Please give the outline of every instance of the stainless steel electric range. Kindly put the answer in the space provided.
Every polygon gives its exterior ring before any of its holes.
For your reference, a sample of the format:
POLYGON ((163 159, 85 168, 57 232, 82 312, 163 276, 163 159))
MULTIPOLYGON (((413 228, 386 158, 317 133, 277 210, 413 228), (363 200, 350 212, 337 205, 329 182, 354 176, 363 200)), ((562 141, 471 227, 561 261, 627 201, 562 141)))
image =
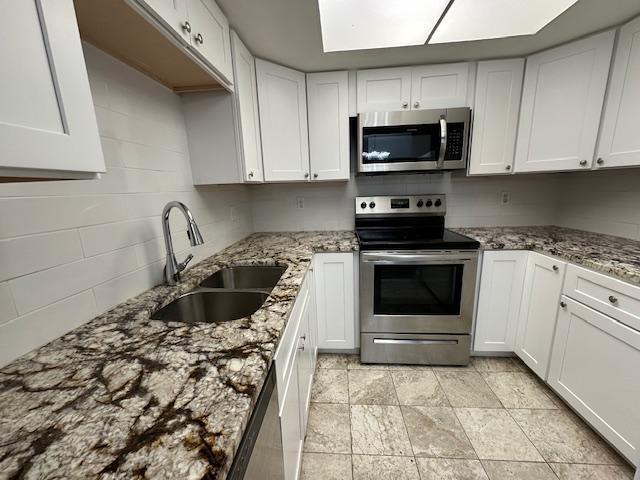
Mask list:
POLYGON ((355 221, 360 248, 360 350, 362 363, 381 363, 443 365, 463 365, 469 363, 470 339, 475 290, 479 242, 444 228, 446 206, 445 195, 426 195, 357 197, 355 221))

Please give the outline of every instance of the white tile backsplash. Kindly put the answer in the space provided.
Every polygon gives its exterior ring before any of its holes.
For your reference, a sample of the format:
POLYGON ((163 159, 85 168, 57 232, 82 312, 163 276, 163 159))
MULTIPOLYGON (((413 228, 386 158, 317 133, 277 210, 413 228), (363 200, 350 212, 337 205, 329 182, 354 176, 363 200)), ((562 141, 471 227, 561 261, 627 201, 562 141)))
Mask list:
POLYGON ((352 229, 354 222, 354 196, 394 195, 432 193, 443 193, 447 195, 447 210, 446 223, 448 227, 469 226, 521 225, 536 225, 554 223, 557 214, 558 202, 558 179, 553 175, 539 175, 467 178, 457 174, 446 173, 442 174, 353 177, 348 183, 320 183, 253 186, 252 191, 253 227, 255 231, 305 230, 328 229, 352 229), (500 203, 501 191, 510 191, 512 200, 507 206, 500 203), (304 208, 297 208, 297 198, 303 198, 304 208))
POLYGON ((203 246, 191 247, 186 236, 184 218, 177 212, 170 217, 174 244, 180 260, 190 252, 200 261, 252 231, 250 191, 244 186, 193 188, 181 99, 174 93, 91 46, 85 46, 85 54, 108 172, 98 180, 0 184, 0 365, 63 334, 117 304, 161 282, 165 255, 160 218, 163 206, 170 200, 180 200, 190 207, 206 241, 203 246), (232 207, 236 220, 230 221, 232 207))
POLYGON ((558 219, 558 224, 565 226, 633 239, 640 240, 640 169, 623 169, 617 170, 561 174, 563 187, 560 192, 560 203, 558 219))

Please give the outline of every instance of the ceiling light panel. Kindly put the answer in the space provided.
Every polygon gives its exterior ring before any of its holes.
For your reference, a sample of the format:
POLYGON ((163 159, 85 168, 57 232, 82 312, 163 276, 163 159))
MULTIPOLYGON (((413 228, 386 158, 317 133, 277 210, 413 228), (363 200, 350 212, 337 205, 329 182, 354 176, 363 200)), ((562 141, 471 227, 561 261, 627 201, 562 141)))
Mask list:
POLYGON ((447 5, 449 0, 318 0, 320 13, 324 52, 419 45, 424 45, 447 5))
POLYGON ((429 41, 430 44, 479 40, 534 34, 579 0, 454 0, 452 5, 429 41))

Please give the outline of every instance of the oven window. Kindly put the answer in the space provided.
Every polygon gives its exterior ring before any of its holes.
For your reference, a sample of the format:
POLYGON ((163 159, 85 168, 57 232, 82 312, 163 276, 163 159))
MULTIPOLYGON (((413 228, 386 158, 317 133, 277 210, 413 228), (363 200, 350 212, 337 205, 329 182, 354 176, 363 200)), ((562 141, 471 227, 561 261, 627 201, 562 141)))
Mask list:
POLYGON ((417 125, 363 127, 363 146, 362 160, 363 164, 406 162, 437 161, 440 148, 440 124, 420 124, 417 125))
POLYGON ((374 272, 374 314, 391 315, 459 315, 462 285, 463 264, 451 264, 449 265, 409 265, 387 266, 376 265, 374 272))

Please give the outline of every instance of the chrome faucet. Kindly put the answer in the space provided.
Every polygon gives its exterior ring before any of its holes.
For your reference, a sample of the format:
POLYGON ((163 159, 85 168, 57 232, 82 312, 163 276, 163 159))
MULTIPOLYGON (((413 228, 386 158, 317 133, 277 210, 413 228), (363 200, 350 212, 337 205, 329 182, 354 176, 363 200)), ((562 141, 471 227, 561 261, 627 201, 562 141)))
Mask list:
POLYGON ((171 201, 164 207, 162 215, 163 232, 166 248, 166 264, 164 270, 165 281, 170 285, 174 285, 181 281, 180 272, 182 272, 193 258, 193 254, 189 254, 183 262, 179 263, 177 262, 173 248, 169 224, 169 219, 170 211, 175 207, 181 211, 187 220, 187 233, 192 246, 201 245, 204 241, 197 225, 192 215, 187 206, 180 202, 176 201, 171 201))

